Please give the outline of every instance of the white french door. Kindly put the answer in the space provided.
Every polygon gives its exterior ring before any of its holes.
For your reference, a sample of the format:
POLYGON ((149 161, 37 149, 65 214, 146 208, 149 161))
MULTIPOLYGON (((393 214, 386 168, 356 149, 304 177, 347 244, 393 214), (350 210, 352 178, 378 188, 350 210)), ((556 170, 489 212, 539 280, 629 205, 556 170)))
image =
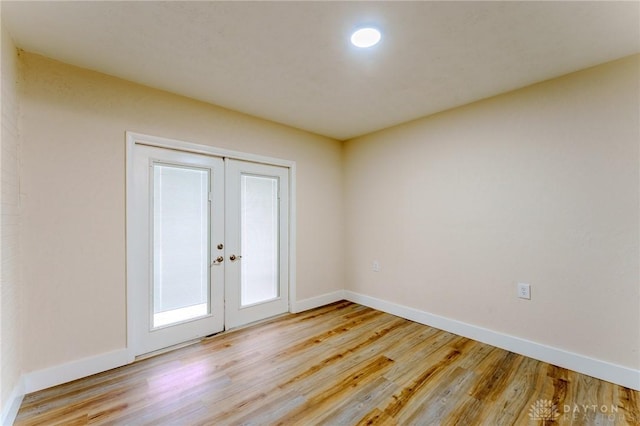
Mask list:
POLYGON ((138 144, 134 144, 129 166, 127 240, 130 345, 136 355, 150 352, 288 311, 288 228, 288 168, 138 144))
POLYGON ((226 160, 226 229, 227 249, 229 262, 226 266, 226 308, 225 315, 227 327, 235 327, 288 311, 288 195, 288 169, 280 167, 234 160, 226 160))
POLYGON ((134 182, 130 187, 133 193, 129 200, 128 239, 130 243, 128 257, 130 296, 129 321, 133 322, 131 342, 136 356, 223 330, 224 326, 224 262, 211 262, 218 257, 217 242, 224 239, 224 164, 222 159, 136 144, 133 153, 131 178, 134 182))

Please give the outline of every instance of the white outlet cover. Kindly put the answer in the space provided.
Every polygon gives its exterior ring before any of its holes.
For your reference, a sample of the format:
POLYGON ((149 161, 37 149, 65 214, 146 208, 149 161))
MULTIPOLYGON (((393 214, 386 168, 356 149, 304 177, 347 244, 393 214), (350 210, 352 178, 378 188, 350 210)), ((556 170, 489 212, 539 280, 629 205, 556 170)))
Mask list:
POLYGON ((530 288, 530 284, 526 283, 518 283, 517 286, 517 294, 518 298, 530 300, 531 298, 530 288))

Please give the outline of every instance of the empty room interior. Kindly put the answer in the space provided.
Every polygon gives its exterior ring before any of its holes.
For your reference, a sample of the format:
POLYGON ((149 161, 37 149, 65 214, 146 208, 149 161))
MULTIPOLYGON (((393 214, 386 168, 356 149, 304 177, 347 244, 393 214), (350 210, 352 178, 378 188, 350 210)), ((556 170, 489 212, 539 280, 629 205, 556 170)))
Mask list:
POLYGON ((1 1, 0 276, 0 425, 104 424, 229 425, 233 424, 414 425, 640 425, 640 2, 215 2, 167 1, 30 2, 1 1))

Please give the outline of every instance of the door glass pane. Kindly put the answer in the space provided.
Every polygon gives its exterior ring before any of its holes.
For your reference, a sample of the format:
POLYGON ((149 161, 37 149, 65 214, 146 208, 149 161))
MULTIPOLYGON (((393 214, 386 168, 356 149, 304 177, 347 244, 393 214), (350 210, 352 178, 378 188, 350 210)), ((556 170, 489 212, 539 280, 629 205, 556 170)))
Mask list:
POLYGON ((241 271, 241 307, 270 300, 279 297, 278 250, 278 178, 243 174, 241 178, 241 246, 242 250, 241 271))
POLYGON ((204 316, 209 313, 209 245, 208 241, 209 229, 209 170, 161 164, 153 164, 153 328, 164 326, 204 316))

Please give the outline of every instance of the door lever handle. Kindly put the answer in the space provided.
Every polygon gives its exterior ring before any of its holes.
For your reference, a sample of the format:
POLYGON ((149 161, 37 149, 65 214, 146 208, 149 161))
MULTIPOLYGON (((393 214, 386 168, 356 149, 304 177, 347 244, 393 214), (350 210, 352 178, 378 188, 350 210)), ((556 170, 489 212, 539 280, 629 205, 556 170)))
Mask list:
POLYGON ((211 262, 210 266, 218 265, 222 263, 224 261, 224 257, 222 256, 218 256, 216 259, 211 262))
POLYGON ((243 257, 241 255, 235 256, 237 255, 233 254, 228 258, 232 261, 234 261, 241 258, 243 257))

